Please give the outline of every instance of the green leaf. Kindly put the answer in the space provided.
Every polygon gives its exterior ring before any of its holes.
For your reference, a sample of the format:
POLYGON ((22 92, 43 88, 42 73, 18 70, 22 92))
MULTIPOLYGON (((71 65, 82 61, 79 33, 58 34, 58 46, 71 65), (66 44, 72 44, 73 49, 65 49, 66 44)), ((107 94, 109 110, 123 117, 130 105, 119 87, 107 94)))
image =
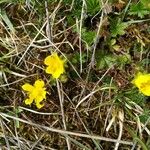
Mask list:
POLYGON ((106 67, 110 67, 115 64, 116 64, 117 60, 117 57, 113 55, 109 54, 107 54, 100 52, 101 53, 97 53, 96 56, 96 65, 97 69, 105 69, 106 67))
POLYGON ((146 6, 142 4, 144 3, 140 3, 136 4, 137 5, 133 4, 131 5, 129 14, 132 15, 136 15, 141 18, 144 18, 144 16, 149 14, 150 13, 150 9, 149 11, 148 8, 144 7, 146 6))
POLYGON ((130 88, 130 90, 124 93, 125 98, 126 97, 137 104, 137 105, 141 105, 139 106, 143 107, 145 106, 145 102, 146 96, 139 92, 137 88, 130 88))
POLYGON ((144 112, 139 116, 140 120, 142 123, 146 123, 150 116, 150 110, 144 110, 144 112))
POLYGON ((86 0, 87 10, 88 14, 93 15, 95 15, 99 10, 100 12, 101 6, 101 4, 99 0, 86 0))
POLYGON ((141 2, 145 7, 146 8, 150 9, 150 0, 141 0, 141 2))
POLYGON ((89 46, 93 43, 94 39, 96 36, 96 32, 92 31, 89 31, 85 29, 82 29, 82 38, 85 42, 86 40, 86 42, 89 46))
POLYGON ((129 54, 125 54, 123 55, 119 55, 117 58, 118 61, 116 61, 122 65, 126 65, 125 64, 131 63, 131 56, 129 54))
MULTIPOLYGON (((80 55, 77 51, 73 56, 72 60, 70 61, 74 64, 78 64, 80 61, 80 55)), ((82 53, 82 63, 85 63, 86 61, 86 57, 87 57, 86 53, 82 53)))
POLYGON ((125 34, 125 30, 128 26, 128 23, 126 22, 122 22, 118 20, 118 21, 115 20, 111 22, 111 26, 110 29, 112 36, 112 37, 116 37, 118 35, 124 35, 125 34))
POLYGON ((15 30, 12 23, 11 22, 8 17, 5 11, 0 9, 0 18, 4 19, 3 20, 7 25, 12 33, 16 32, 15 31, 15 30))
POLYGON ((144 142, 136 135, 138 134, 134 132, 136 131, 131 130, 128 126, 127 131, 128 129, 128 133, 130 133, 130 134, 137 143, 138 141, 138 143, 142 148, 142 150, 148 150, 148 148, 144 142))

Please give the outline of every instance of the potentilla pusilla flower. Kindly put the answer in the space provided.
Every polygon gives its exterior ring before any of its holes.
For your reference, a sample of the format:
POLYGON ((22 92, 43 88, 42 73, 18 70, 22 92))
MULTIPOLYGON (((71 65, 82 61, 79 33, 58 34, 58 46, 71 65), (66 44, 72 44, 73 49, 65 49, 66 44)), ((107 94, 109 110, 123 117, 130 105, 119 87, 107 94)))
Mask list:
POLYGON ((28 83, 25 83, 22 87, 23 90, 27 92, 28 96, 29 97, 25 100, 25 104, 28 105, 29 105, 34 102, 35 102, 36 105, 39 109, 45 105, 40 103, 45 99, 46 99, 46 95, 47 91, 46 93, 46 88, 44 88, 45 83, 44 82, 43 80, 36 80, 33 86, 28 83))
POLYGON ((44 61, 44 62, 47 66, 46 70, 45 70, 47 74, 51 74, 53 78, 58 79, 62 73, 63 74, 65 71, 64 66, 65 60, 61 59, 55 51, 54 53, 53 53, 49 56, 46 57, 44 61))
POLYGON ((137 74, 132 82, 137 88, 138 86, 139 91, 143 93, 144 95, 149 96, 150 96, 150 74, 145 74, 140 72, 140 73, 137 74))

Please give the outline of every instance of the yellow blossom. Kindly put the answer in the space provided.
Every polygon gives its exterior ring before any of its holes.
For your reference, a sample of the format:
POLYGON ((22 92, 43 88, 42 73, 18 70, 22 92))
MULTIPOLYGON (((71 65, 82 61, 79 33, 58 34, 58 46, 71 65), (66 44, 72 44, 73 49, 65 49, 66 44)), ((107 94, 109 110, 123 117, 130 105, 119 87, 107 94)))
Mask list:
POLYGON ((59 57, 57 53, 56 52, 51 55, 46 57, 44 61, 44 62, 48 67, 46 69, 46 73, 51 74, 53 78, 59 79, 57 78, 61 77, 59 76, 65 72, 64 65, 64 63, 65 61, 59 57))
POLYGON ((44 86, 45 85, 43 80, 36 80, 33 86, 28 83, 25 83, 22 87, 22 89, 26 91, 29 97, 25 100, 25 104, 28 105, 30 105, 34 101, 38 109, 39 108, 40 108, 44 106, 45 105, 40 103, 44 100, 42 99, 46 99, 46 92, 44 86))
POLYGON ((138 73, 135 78, 132 82, 137 88, 138 86, 139 91, 143 93, 144 95, 149 96, 150 96, 150 74, 146 74, 138 73))

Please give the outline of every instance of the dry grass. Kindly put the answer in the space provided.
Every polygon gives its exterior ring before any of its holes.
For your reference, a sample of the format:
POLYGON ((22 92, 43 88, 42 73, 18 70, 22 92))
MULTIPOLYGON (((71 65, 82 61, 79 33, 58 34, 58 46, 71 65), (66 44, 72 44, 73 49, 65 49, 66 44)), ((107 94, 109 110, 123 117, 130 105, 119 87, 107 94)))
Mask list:
POLYGON ((144 96, 137 91, 130 82, 137 70, 144 70, 149 71, 149 53, 150 47, 149 24, 147 16, 143 19, 145 22, 141 20, 130 25, 126 30, 125 35, 112 38, 117 40, 117 44, 121 47, 119 51, 112 50, 113 45, 110 45, 111 34, 109 30, 110 23, 108 20, 108 14, 113 19, 114 15, 113 11, 109 14, 108 8, 115 8, 121 11, 125 10, 123 17, 128 20, 130 18, 127 14, 129 3, 121 3, 117 2, 112 4, 108 1, 103 1, 101 9, 98 13, 94 15, 88 23, 91 30, 97 32, 91 45, 83 38, 83 29, 85 26, 87 1, 83 0, 81 12, 78 19, 74 17, 74 22, 69 23, 68 15, 76 12, 73 11, 75 1, 71 0, 71 5, 66 5, 61 1, 43 2, 36 5, 29 1, 18 1, 18 3, 0 3, 2 10, 5 11, 8 17, 1 17, 0 22, 0 117, 0 148, 11 150, 16 149, 29 150, 54 150, 59 149, 78 150, 82 149, 89 150, 126 150, 137 150, 139 149, 148 150, 150 145, 150 129, 149 104, 144 96), (39 110, 33 105, 28 107, 23 103, 26 96, 20 87, 27 82, 33 84, 36 79, 43 79, 46 84, 46 88, 48 92, 46 100, 44 102, 45 106, 39 110), (49 75, 45 74, 44 58, 53 51, 56 51, 67 59, 66 72, 66 83, 60 80, 52 81, 49 75), (102 50, 107 51, 112 54, 111 57, 130 55, 131 61, 122 67, 118 66, 117 62, 112 62, 107 66, 103 68, 96 67, 97 61, 97 56, 103 57, 98 53, 102 50), (86 53, 86 59, 82 59, 86 53), (76 57, 76 63, 72 60, 76 57), (90 23, 91 20, 96 23, 90 23))

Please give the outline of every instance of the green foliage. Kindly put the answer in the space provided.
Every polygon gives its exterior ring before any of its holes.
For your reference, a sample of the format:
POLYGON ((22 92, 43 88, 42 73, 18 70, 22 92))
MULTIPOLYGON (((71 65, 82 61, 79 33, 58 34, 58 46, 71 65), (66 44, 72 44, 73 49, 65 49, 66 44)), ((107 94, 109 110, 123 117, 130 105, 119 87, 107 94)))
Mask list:
POLYGON ((141 62, 141 64, 143 67, 144 69, 144 65, 145 66, 148 65, 146 66, 150 65, 150 59, 148 58, 143 58, 141 62))
MULTIPOLYGON (((87 30, 86 28, 82 28, 81 33, 81 39, 87 43, 89 47, 90 45, 91 47, 92 42, 93 44, 94 39, 96 36, 96 32, 95 31, 87 30)), ((76 30, 78 29, 74 28, 74 32, 78 32, 77 33, 80 34, 79 31, 76 30)))
POLYGON ((98 12, 99 12, 101 8, 101 4, 99 0, 86 0, 87 10, 87 12, 88 14, 93 16, 94 15, 98 12))
POLYGON ((121 55, 117 56, 117 62, 120 68, 122 69, 126 64, 130 64, 131 62, 131 56, 128 54, 123 54, 125 55, 121 55))
POLYGON ((124 96, 128 98, 129 100, 134 102, 138 105, 143 106, 145 106, 145 102, 146 96, 145 96, 141 93, 137 90, 139 89, 132 88, 132 90, 130 87, 130 90, 124 93, 124 96))
POLYGON ((6 13, 4 10, 0 9, 0 20, 2 17, 3 20, 6 24, 11 32, 14 33, 15 31, 15 30, 12 23, 11 22, 6 13))
POLYGON ((130 55, 126 54, 122 55, 106 54, 105 54, 101 52, 100 53, 96 55, 96 63, 97 63, 96 65, 97 69, 104 69, 108 67, 112 67, 110 66, 114 65, 118 66, 121 70, 124 66, 124 65, 129 64, 131 62, 131 58, 130 55))
POLYGON ((124 35, 125 34, 125 30, 128 26, 128 23, 124 22, 121 22, 121 20, 116 20, 116 19, 112 21, 111 20, 111 24, 110 29, 112 37, 116 37, 118 35, 124 35))
MULTIPOLYGON (((74 5, 72 7, 72 11, 68 14, 67 15, 67 19, 69 18, 69 19, 74 22, 75 20, 73 18, 80 18, 81 17, 82 3, 83 3, 82 0, 75 0, 73 4, 72 5, 72 0, 63 0, 63 4, 66 6, 74 5), (72 17, 72 20, 71 19, 72 17)), ((63 15, 66 15, 66 14, 65 14, 62 12, 63 15)), ((70 24, 72 24, 71 21, 70 24)))
POLYGON ((141 0, 141 2, 144 6, 146 8, 150 9, 150 0, 141 0))
MULTIPOLYGON (((69 22, 69 24, 73 24, 75 20, 73 19, 76 18, 80 18, 81 16, 82 7, 83 1, 81 0, 75 0, 72 7, 73 8, 71 12, 72 13, 67 14, 67 19, 69 22)), ((86 9, 85 12, 86 13, 88 14, 86 15, 93 16, 98 12, 101 10, 101 4, 99 0, 86 0, 85 8, 86 9)), ((64 0, 63 2, 65 6, 72 5, 72 0, 64 0)))
MULTIPOLYGON (((77 52, 75 53, 74 54, 71 61, 73 64, 79 64, 80 62, 80 54, 77 52)), ((82 63, 84 63, 88 60, 86 59, 87 57, 86 53, 82 53, 82 63)))
POLYGON ((86 43, 90 46, 93 42, 96 35, 96 32, 95 31, 91 31, 87 30, 84 28, 82 30, 82 38, 85 42, 86 40, 86 43))
MULTIPOLYGON (((63 3, 67 5, 71 5, 72 4, 72 0, 63 0, 63 3)), ((75 0, 73 4, 74 4, 75 7, 77 7, 77 4, 81 4, 82 2, 82 0, 75 0)), ((50 0, 52 1, 54 0, 50 0)))
POLYGON ((144 18, 144 16, 150 14, 150 4, 147 5, 147 3, 150 3, 148 1, 144 0, 143 1, 136 4, 133 4, 131 5, 129 14, 132 15, 136 15, 141 18, 144 18))
POLYGON ((150 110, 144 110, 144 112, 139 116, 140 120, 143 124, 146 123, 150 116, 150 110))
POLYGON ((141 146, 142 150, 148 150, 148 148, 144 141, 140 138, 134 130, 130 129, 130 127, 128 127, 128 131, 135 141, 138 142, 139 145, 141 146))

